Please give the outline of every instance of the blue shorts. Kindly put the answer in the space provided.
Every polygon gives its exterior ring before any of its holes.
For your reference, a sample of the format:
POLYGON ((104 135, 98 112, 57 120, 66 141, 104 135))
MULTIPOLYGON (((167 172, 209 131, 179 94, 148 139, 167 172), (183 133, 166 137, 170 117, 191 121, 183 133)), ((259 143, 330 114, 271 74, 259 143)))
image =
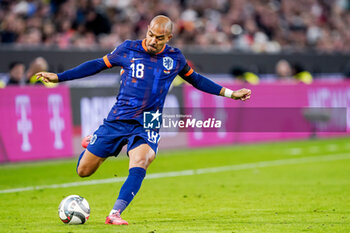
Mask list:
POLYGON ((159 138, 160 140, 159 132, 152 129, 145 129, 138 121, 134 120, 119 120, 109 121, 105 119, 103 124, 95 131, 87 148, 87 150, 97 156, 104 158, 111 156, 118 156, 123 146, 127 144, 127 153, 131 150, 142 144, 148 144, 152 149, 157 154, 159 138))

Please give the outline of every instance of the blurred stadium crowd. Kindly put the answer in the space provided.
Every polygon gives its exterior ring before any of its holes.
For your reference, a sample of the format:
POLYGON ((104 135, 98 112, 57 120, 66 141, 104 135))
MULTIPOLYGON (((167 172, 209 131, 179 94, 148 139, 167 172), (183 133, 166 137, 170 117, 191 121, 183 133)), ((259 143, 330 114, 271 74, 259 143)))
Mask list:
POLYGON ((126 39, 140 39, 144 37, 149 20, 158 14, 167 15, 173 19, 176 25, 174 38, 172 44, 180 48, 187 46, 215 47, 215 49, 267 52, 315 50, 323 52, 350 52, 350 0, 344 0, 149 0, 145 1, 133 0, 7 0, 0 0, 0 35, 1 45, 25 46, 29 47, 38 46, 57 47, 61 49, 67 49, 74 47, 85 49, 92 49, 96 48, 111 49, 126 39))

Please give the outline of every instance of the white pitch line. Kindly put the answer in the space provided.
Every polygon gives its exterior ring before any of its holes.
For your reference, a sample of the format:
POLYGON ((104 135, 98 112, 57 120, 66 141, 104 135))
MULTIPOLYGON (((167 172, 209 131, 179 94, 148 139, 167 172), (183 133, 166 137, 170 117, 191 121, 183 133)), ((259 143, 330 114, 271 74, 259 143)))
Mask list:
MULTIPOLYGON (((228 171, 234 171, 250 169, 259 168, 279 166, 283 165, 300 164, 316 162, 323 162, 350 159, 350 153, 344 153, 342 154, 327 155, 287 159, 279 160, 265 161, 253 163, 239 164, 234 165, 217 167, 188 170, 177 171, 160 173, 152 173, 147 175, 145 179, 154 179, 170 177, 188 176, 202 174, 216 173, 228 171)), ((23 187, 19 188, 9 189, 0 190, 0 194, 20 192, 37 190, 46 189, 52 189, 82 186, 101 184, 121 182, 125 181, 127 177, 117 177, 119 178, 114 178, 91 180, 87 181, 73 182, 68 183, 47 185, 35 186, 23 187)))

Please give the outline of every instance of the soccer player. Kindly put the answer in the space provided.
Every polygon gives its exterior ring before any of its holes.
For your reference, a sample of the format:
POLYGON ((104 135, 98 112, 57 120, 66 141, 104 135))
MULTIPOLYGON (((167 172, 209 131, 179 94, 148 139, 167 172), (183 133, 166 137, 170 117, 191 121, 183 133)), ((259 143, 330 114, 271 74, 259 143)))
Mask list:
POLYGON ((102 58, 88 61, 70 70, 57 74, 45 72, 38 72, 37 76, 46 82, 61 82, 85 77, 115 66, 122 66, 120 90, 115 104, 104 122, 94 133, 86 149, 80 155, 77 166, 77 172, 80 177, 87 177, 94 173, 108 156, 117 156, 124 145, 127 145, 127 153, 129 157, 129 174, 109 215, 106 219, 106 224, 129 225, 126 221, 121 218, 121 214, 130 203, 139 190, 146 174, 146 170, 155 158, 158 149, 159 129, 144 129, 143 124, 143 112, 153 112, 155 117, 161 113, 168 90, 174 78, 178 75, 195 87, 202 91, 212 94, 240 100, 250 99, 251 91, 247 89, 232 91, 217 84, 205 77, 195 72, 187 63, 185 58, 179 49, 171 47, 166 44, 172 37, 173 22, 167 17, 160 15, 152 19, 149 25, 145 39, 133 41, 127 40, 102 58))

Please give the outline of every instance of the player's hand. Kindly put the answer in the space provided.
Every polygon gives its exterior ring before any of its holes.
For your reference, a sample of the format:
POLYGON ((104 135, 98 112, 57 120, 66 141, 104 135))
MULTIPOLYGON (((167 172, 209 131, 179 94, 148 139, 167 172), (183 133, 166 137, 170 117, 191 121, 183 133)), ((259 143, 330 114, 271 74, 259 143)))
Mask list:
POLYGON ((233 92, 231 98, 238 100, 240 100, 244 101, 249 99, 251 95, 251 90, 249 89, 244 88, 233 92))
POLYGON ((38 72, 40 73, 36 73, 37 79, 37 80, 40 79, 44 82, 46 83, 53 82, 51 83, 56 83, 58 82, 58 78, 57 74, 48 72, 38 72))

